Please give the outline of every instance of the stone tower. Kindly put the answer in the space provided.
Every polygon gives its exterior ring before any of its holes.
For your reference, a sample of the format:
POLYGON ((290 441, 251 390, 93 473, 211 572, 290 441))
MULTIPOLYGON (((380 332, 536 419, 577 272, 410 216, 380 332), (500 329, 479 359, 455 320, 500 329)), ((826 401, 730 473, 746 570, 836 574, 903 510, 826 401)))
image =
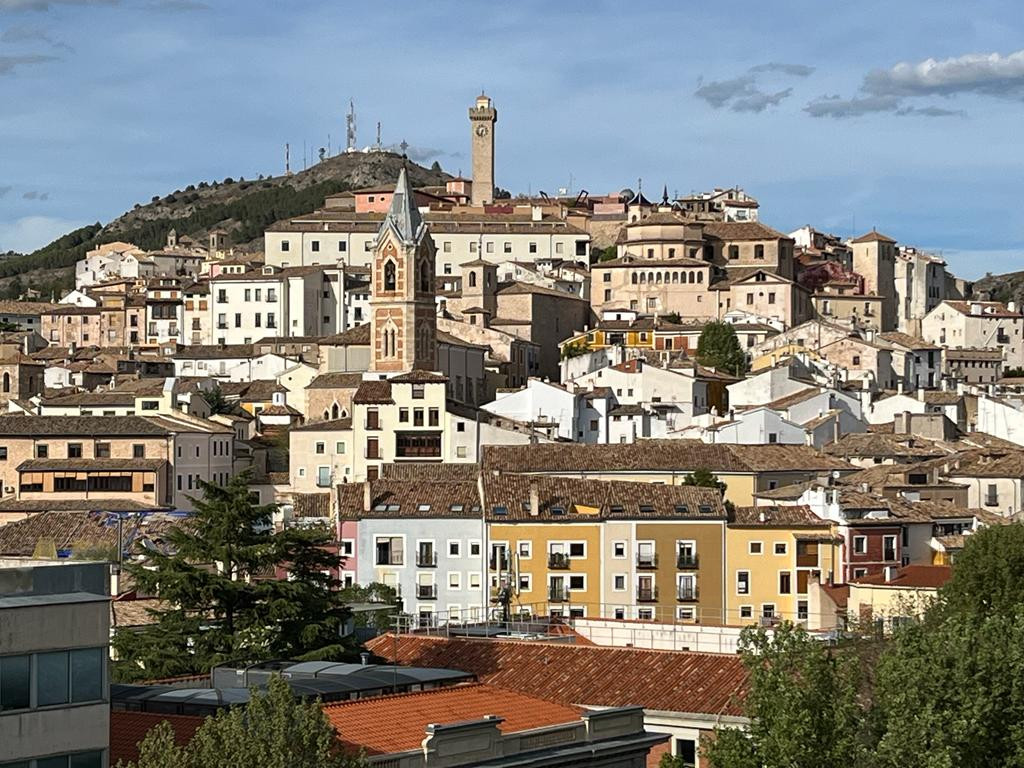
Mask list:
POLYGON ((371 323, 371 371, 386 373, 401 373, 416 369, 432 370, 436 368, 435 245, 420 215, 404 167, 400 174, 388 213, 377 235, 373 259, 370 307, 371 323))
POLYGON ((476 206, 494 202, 494 130, 497 119, 497 111, 493 106, 490 98, 482 92, 477 98, 474 106, 469 109, 472 134, 472 204, 476 206))

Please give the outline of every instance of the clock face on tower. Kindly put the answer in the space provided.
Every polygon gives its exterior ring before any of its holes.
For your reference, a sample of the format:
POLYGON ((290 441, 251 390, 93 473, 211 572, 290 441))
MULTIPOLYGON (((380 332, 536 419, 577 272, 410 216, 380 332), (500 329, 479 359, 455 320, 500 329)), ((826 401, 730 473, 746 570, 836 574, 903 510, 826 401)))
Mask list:
POLYGON ((484 124, 479 124, 476 129, 476 134, 481 137, 487 136, 488 131, 488 127, 484 124))

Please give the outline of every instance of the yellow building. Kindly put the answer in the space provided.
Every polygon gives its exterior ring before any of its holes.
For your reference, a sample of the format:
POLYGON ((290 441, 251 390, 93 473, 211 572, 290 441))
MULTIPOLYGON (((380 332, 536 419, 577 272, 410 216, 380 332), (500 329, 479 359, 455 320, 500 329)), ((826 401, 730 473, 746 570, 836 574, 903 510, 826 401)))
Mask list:
POLYGON ((723 611, 722 585, 725 509, 716 489, 503 474, 484 477, 484 493, 488 519, 489 575, 493 595, 508 588, 512 613, 537 615, 592 616, 625 619, 719 622, 723 611))
POLYGON ((731 515, 726 534, 726 625, 744 625, 779 621, 808 622, 810 608, 809 583, 814 573, 824 582, 832 575, 838 559, 840 540, 832 529, 833 524, 819 518, 806 506, 760 506, 756 507, 737 507, 731 515))

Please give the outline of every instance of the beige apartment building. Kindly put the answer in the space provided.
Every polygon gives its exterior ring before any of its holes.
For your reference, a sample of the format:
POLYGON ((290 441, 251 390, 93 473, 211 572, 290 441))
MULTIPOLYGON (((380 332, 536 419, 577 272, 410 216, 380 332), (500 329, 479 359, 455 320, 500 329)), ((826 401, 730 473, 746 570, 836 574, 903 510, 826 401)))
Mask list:
POLYGON ((123 291, 98 292, 99 302, 95 307, 61 305, 41 315, 41 335, 53 346, 65 347, 78 346, 121 347, 140 344, 145 341, 146 304, 144 295, 123 291))
POLYGON ((234 432, 227 426, 181 414, 156 416, 46 416, 0 415, 0 481, 4 498, 44 502, 51 498, 92 500, 127 499, 148 506, 170 506, 187 511, 193 508, 189 496, 201 496, 200 481, 224 484, 234 472, 234 432))
POLYGON ((921 324, 921 337, 948 350, 1002 350, 1003 367, 1014 368, 1024 366, 1024 316, 1012 302, 1007 305, 997 302, 945 300, 926 315, 921 324))
POLYGON ((607 310, 620 308, 648 314, 659 313, 676 313, 688 319, 718 317, 717 297, 709 289, 713 274, 712 265, 699 259, 681 257, 648 259, 627 254, 618 258, 598 263, 592 266, 591 309, 599 318, 607 310))
POLYGON ((857 328, 881 331, 884 300, 880 295, 856 293, 856 286, 850 283, 830 282, 813 296, 814 314, 829 321, 857 328))

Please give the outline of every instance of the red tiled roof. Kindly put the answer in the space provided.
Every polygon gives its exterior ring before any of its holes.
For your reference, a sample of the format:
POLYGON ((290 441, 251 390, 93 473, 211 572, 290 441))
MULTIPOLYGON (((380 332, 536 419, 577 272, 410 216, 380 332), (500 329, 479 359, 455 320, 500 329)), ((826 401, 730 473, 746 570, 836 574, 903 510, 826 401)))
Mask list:
POLYGON ((513 691, 480 684, 469 684, 423 692, 377 697, 324 706, 323 710, 329 721, 336 729, 339 743, 353 751, 363 749, 369 754, 387 754, 419 748, 425 736, 425 728, 432 723, 448 724, 482 719, 486 715, 496 715, 504 720, 497 726, 505 734, 577 721, 581 715, 577 709, 513 691))
POLYGON ((913 588, 938 588, 942 586, 950 579, 952 571, 951 567, 939 565, 910 565, 899 569, 892 580, 887 580, 884 573, 867 576, 852 580, 852 584, 874 585, 913 588))
POLYGON ((109 764, 116 765, 121 762, 136 762, 139 757, 138 745, 151 729, 163 721, 167 721, 173 728, 175 735, 175 743, 181 746, 187 744, 204 721, 204 717, 135 712, 111 711, 110 716, 110 733, 109 764))
POLYGON ((482 683, 512 690, 568 705, 609 707, 638 706, 656 710, 694 713, 742 715, 739 699, 745 691, 747 674, 739 657, 734 655, 663 651, 628 648, 523 642, 451 639, 405 635, 396 639, 389 633, 366 643, 369 650, 390 660, 397 654, 400 663, 420 666, 454 668, 474 673, 482 683))

